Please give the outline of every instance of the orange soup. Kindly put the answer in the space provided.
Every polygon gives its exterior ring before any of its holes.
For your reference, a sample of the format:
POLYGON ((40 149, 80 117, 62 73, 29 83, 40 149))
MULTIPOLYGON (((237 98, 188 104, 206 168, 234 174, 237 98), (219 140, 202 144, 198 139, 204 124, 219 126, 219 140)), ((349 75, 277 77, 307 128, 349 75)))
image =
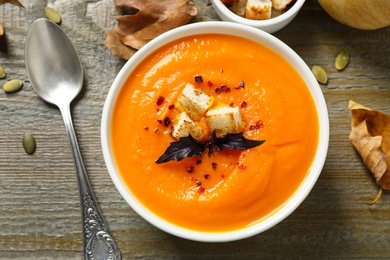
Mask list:
POLYGON ((317 112, 314 102, 306 85, 293 67, 280 56, 268 48, 250 40, 228 35, 209 34, 183 38, 163 46, 145 59, 140 64, 128 78, 119 95, 114 109, 111 130, 111 139, 116 163, 121 174, 130 190, 145 207, 170 223, 192 230, 208 232, 220 232, 237 230, 251 225, 267 217, 280 208, 296 190, 309 172, 317 148, 319 136, 319 125, 317 112), (205 152, 199 157, 194 157, 158 164, 154 163, 174 140, 171 128, 178 111, 174 106, 179 95, 188 82, 214 98, 214 104, 225 104, 231 107, 238 107, 244 123, 243 134, 249 140, 266 140, 261 146, 241 151, 228 149, 213 152, 210 156, 205 152))

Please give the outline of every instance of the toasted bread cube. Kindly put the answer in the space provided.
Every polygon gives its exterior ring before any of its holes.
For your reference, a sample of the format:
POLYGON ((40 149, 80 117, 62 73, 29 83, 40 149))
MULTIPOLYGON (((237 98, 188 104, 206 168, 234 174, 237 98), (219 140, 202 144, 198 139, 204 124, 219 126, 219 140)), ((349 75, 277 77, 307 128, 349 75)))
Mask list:
POLYGON ((181 137, 186 137, 190 135, 194 138, 198 140, 201 140, 205 134, 203 129, 200 127, 193 121, 191 119, 186 113, 182 112, 178 117, 173 126, 172 136, 177 139, 181 137))
POLYGON ((224 106, 210 110, 206 113, 207 123, 211 131, 211 132, 216 131, 217 136, 225 135, 229 133, 237 133, 242 131, 244 127, 244 123, 243 121, 238 107, 233 107, 224 106))
POLYGON ((194 87, 192 84, 188 83, 185 87, 180 95, 177 100, 177 106, 179 110, 186 113, 192 120, 197 121, 201 119, 205 115, 206 111, 210 108, 214 100, 215 99, 204 92, 194 87))
POLYGON ((271 0, 248 0, 246 6, 245 11, 246 9, 245 18, 255 20, 264 20, 269 19, 271 18, 272 8, 272 4, 271 0))
POLYGON ((292 0, 272 0, 272 4, 274 9, 280 11, 281 11, 285 10, 286 6, 292 2, 292 0))

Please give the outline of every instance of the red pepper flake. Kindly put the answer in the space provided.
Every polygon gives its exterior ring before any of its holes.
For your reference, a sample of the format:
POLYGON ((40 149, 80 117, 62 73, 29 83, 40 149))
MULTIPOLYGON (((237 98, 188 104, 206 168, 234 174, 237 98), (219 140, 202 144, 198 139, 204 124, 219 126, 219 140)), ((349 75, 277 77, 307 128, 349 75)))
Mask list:
POLYGON ((207 83, 209 87, 211 87, 215 85, 209 80, 208 79, 207 83))
POLYGON ((247 107, 247 102, 245 101, 243 101, 240 105, 241 108, 243 108, 247 107))
POLYGON ((164 120, 164 126, 167 126, 165 127, 169 126, 170 122, 171 124, 171 119, 170 121, 169 117, 165 117, 164 120))
POLYGON ((149 130, 149 127, 148 126, 144 126, 144 130, 147 130, 145 131, 149 130))
POLYGON ((202 162, 201 159, 198 159, 196 162, 197 166, 198 165, 202 162))
POLYGON ((205 190, 205 188, 203 187, 199 187, 198 192, 199 193, 203 193, 205 190))
POLYGON ((233 102, 229 104, 230 107, 234 107, 234 103, 233 102))
POLYGON ((194 169, 194 168, 195 167, 191 166, 187 168, 187 172, 189 173, 193 173, 194 169))
POLYGON ((168 109, 171 110, 175 108, 175 106, 176 105, 172 104, 170 105, 169 105, 168 109))
POLYGON ((203 83, 203 79, 202 76, 195 76, 195 82, 198 83, 203 83))
POLYGON ((211 176, 207 173, 204 173, 204 177, 205 179, 209 179, 210 177, 211 176))
POLYGON ((222 92, 221 88, 216 88, 215 91, 216 95, 217 94, 223 93, 222 92))
POLYGON ((164 101, 164 97, 160 96, 157 98, 157 101, 156 103, 159 107, 164 101))
POLYGON ((245 87, 245 84, 243 80, 240 81, 238 86, 234 87, 236 89, 241 89, 245 87))
POLYGON ((250 125, 249 128, 250 131, 258 130, 263 128, 264 126, 264 124, 262 120, 258 120, 260 121, 257 121, 255 125, 250 125))
POLYGON ((217 163, 216 162, 212 162, 212 166, 213 170, 216 170, 217 166, 217 163))
POLYGON ((222 173, 221 178, 225 178, 225 175, 223 174, 222 173))
POLYGON ((238 168, 240 169, 244 169, 247 167, 245 165, 238 163, 237 164, 238 168))
POLYGON ((231 92, 231 88, 229 86, 228 88, 226 84, 222 84, 221 86, 216 88, 215 91, 218 95, 219 94, 223 92, 231 92))
POLYGON ((196 184, 199 186, 201 186, 201 182, 198 178, 196 181, 196 184))
POLYGON ((164 122, 161 120, 157 120, 158 123, 161 124, 164 122))

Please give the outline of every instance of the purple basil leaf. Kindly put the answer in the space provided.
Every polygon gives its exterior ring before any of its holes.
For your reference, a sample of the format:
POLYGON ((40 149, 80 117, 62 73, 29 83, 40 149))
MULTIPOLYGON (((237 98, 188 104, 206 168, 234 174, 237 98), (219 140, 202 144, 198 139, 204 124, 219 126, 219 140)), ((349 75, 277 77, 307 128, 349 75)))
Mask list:
POLYGON ((201 156, 205 148, 205 143, 200 142, 195 139, 190 135, 190 136, 181 138, 177 141, 176 142, 172 142, 161 157, 156 161, 157 164, 161 164, 170 161, 175 160, 179 161, 183 159, 195 156, 201 156))
POLYGON ((244 150, 248 149, 253 148, 262 144, 266 141, 264 140, 251 140, 247 139, 244 137, 242 131, 241 133, 229 134, 216 138, 213 143, 214 148, 218 151, 220 151, 224 149, 225 148, 237 150, 244 150))

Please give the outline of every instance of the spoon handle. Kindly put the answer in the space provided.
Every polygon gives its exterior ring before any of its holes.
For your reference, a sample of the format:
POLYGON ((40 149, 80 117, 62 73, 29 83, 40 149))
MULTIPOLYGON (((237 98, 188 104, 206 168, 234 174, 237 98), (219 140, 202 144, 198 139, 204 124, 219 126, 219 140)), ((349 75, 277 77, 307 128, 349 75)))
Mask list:
POLYGON ((58 107, 61 111, 72 152, 73 158, 75 163, 79 189, 80 195, 83 229, 83 233, 84 259, 108 259, 117 260, 121 259, 120 252, 106 222, 93 193, 84 165, 81 155, 73 126, 69 104, 58 107))

